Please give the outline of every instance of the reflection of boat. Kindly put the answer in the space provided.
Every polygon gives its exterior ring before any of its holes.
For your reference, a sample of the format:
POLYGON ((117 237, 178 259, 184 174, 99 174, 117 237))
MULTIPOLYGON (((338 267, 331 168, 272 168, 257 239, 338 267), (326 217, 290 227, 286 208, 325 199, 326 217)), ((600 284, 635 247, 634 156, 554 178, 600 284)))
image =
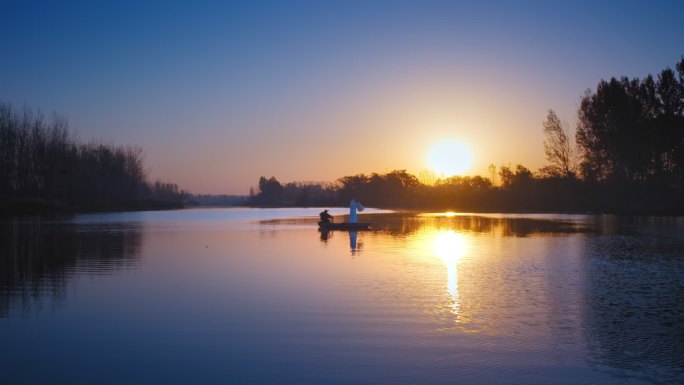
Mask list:
POLYGON ((366 230, 370 229, 370 223, 351 223, 347 222, 337 223, 332 223, 318 222, 319 228, 322 230, 366 230))

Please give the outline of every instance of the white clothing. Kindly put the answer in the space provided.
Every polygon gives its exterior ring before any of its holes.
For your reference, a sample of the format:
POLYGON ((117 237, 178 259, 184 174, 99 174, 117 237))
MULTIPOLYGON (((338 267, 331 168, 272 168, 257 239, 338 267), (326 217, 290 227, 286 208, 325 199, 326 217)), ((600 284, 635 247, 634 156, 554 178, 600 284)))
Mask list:
POLYGON ((354 199, 351 200, 350 206, 349 223, 356 223, 358 222, 357 215, 357 210, 360 212, 364 210, 365 209, 363 205, 359 202, 354 199))

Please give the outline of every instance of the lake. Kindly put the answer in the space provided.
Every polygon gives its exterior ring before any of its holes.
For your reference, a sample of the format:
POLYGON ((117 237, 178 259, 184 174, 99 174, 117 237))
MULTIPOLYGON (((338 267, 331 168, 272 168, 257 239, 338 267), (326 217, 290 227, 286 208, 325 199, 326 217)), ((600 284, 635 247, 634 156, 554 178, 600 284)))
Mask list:
MULTIPOLYGON (((372 231, 319 233, 316 225, 318 209, 259 209, 237 208, 74 215, 69 217, 0 219, 0 384, 568 384, 672 384, 684 382, 684 217, 626 217, 591 215, 555 215, 362 212, 359 220, 372 223, 372 231)), ((340 221, 344 208, 330 210, 340 221)))

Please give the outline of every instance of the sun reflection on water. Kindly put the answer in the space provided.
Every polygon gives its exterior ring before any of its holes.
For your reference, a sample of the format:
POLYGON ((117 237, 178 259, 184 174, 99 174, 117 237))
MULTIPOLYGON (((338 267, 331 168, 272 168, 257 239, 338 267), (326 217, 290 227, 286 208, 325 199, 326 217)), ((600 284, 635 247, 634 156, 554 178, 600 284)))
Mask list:
POLYGON ((458 264, 461 258, 467 254, 468 245, 464 235, 451 230, 438 232, 433 239, 433 249, 434 253, 445 265, 447 269, 447 290, 451 298, 451 311, 459 320, 461 312, 461 302, 458 287, 458 264))

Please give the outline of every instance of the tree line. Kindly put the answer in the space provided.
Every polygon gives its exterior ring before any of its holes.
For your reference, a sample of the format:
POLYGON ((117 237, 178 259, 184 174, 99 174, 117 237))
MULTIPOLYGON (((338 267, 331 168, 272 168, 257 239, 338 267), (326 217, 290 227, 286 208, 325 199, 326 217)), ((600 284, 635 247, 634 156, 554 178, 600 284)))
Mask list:
POLYGON ((672 187, 681 189, 684 178, 684 58, 676 65, 677 73, 669 68, 660 72, 655 80, 650 74, 643 79, 623 77, 600 81, 595 92, 588 91, 582 98, 578 114, 577 140, 582 159, 580 172, 585 180, 597 182, 648 185, 658 188, 672 187))
POLYGON ((251 190, 247 204, 265 206, 280 205, 315 206, 346 205, 354 197, 371 206, 389 208, 456 210, 465 211, 545 211, 684 214, 684 57, 673 70, 667 67, 656 76, 648 75, 643 79, 622 77, 599 81, 595 91, 587 90, 581 99, 574 138, 567 125, 551 109, 542 124, 544 139, 543 146, 548 164, 534 172, 523 166, 490 166, 490 177, 474 176, 455 176, 426 183, 402 169, 380 174, 344 176, 333 183, 294 182, 282 184, 274 177, 261 177, 257 188, 251 190))
POLYGON ((55 115, 47 122, 42 114, 34 112, 29 108, 17 109, 6 103, 0 101, 0 211, 39 211, 64 208, 103 209, 151 208, 177 206, 187 194, 174 184, 148 181, 145 173, 141 148, 132 146, 117 146, 96 141, 82 143, 70 132, 67 120, 55 115))

